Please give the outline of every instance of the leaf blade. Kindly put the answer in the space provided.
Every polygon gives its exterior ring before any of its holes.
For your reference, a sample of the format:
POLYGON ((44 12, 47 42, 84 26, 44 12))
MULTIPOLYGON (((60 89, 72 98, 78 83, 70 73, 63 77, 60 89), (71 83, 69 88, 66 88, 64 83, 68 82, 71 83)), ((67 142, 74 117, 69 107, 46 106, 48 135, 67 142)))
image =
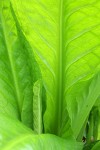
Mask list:
POLYGON ((33 99, 33 126, 34 132, 38 133, 36 134, 41 134, 43 131, 43 120, 42 113, 43 115, 42 110, 42 106, 43 108, 42 103, 42 81, 41 80, 37 80, 34 85, 33 88, 33 94, 34 92, 33 99))
POLYGON ((6 115, 6 117, 4 114, 0 114, 0 119, 2 122, 2 124, 0 124, 0 137, 2 137, 1 140, 0 149, 3 150, 10 150, 14 149, 16 150, 21 149, 19 150, 23 149, 28 150, 26 149, 47 150, 48 147, 48 150, 50 150, 54 149, 61 150, 63 147, 63 150, 81 150, 83 146, 82 144, 77 142, 73 140, 66 140, 51 134, 47 134, 35 135, 33 131, 22 124, 22 123, 15 119, 13 119, 10 117, 6 115), (7 127, 6 125, 7 123, 7 127), (49 144, 49 148, 48 146, 49 144))

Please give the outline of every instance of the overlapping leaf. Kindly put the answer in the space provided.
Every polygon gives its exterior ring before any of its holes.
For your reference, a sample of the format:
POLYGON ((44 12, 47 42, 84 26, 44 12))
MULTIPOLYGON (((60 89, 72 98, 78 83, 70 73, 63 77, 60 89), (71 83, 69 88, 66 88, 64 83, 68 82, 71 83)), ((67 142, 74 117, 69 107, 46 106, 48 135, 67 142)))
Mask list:
MULTIPOLYGON (((74 150, 79 148, 73 144, 55 136, 49 135, 41 135, 33 137, 33 132, 30 136, 30 130, 28 135, 21 135, 20 128, 18 130, 16 125, 21 128, 23 134, 24 127, 23 125, 12 119, 13 124, 8 116, 19 120, 29 127, 34 129, 38 133, 47 132, 55 134, 66 138, 70 136, 76 138, 77 138, 80 133, 83 129, 82 128, 85 123, 91 109, 100 95, 100 72, 99 74, 100 66, 100 43, 99 39, 100 33, 100 15, 99 10, 100 6, 100 2, 95 0, 90 1, 86 0, 81 1, 67 0, 63 1, 59 0, 55 1, 55 0, 48 1, 44 0, 31 0, 27 1, 19 0, 11 0, 11 4, 9 0, 1 0, 0 3, 0 113, 2 113, 0 119, 1 123, 0 125, 1 137, 2 149, 26 149, 30 148, 41 149, 39 148, 47 149, 49 142, 53 143, 53 146, 51 145, 50 149, 68 149, 74 150), (41 78, 46 91, 46 107, 44 102, 45 98, 43 95, 45 92, 41 93, 42 89, 42 86, 38 79, 41 78), (16 137, 19 133, 22 137, 16 137), (8 126, 5 126, 8 120, 8 126), (7 118, 3 115, 7 115, 7 118), (7 143, 10 139, 11 141, 7 143)), ((24 131, 28 133, 29 128, 24 131)))
POLYGON ((44 134, 39 135, 35 135, 34 132, 15 119, 13 119, 6 115, 0 114, 0 119, 1 123, 0 124, 0 149, 3 150, 23 150, 21 149, 28 150, 48 150, 62 150, 81 150, 83 145, 77 142, 63 139, 54 135, 48 134, 42 135, 44 134))
MULTIPOLYGON (((99 91, 95 98, 93 102, 90 96, 89 99, 89 92, 87 95, 86 93, 93 90, 93 84, 95 85, 100 79, 94 79, 92 84, 92 78, 100 69, 100 43, 99 39, 100 33, 100 14, 99 12, 100 2, 95 0, 91 1, 83 0, 82 2, 78 1, 68 0, 70 1, 57 1, 53 0, 49 2, 45 0, 42 1, 30 0, 30 2, 24 1, 16 1, 12 2, 13 7, 19 21, 23 29, 24 34, 30 43, 33 49, 35 56, 40 67, 42 73, 43 79, 47 94, 47 108, 44 119, 45 129, 46 132, 50 131, 52 133, 56 131, 56 135, 57 134, 63 133, 62 135, 69 135, 64 133, 68 129, 68 120, 66 123, 66 118, 69 118, 67 112, 66 107, 67 107, 71 120, 71 124, 76 138, 80 131, 76 131, 74 127, 74 122, 80 125, 80 129, 84 123, 79 123, 80 119, 79 114, 83 114, 86 109, 87 103, 90 104, 87 112, 83 122, 84 122, 88 115, 99 93, 99 91), (57 121, 58 128, 54 126, 57 121), (84 103, 84 109, 80 110, 83 105, 84 103), (91 86, 89 85, 91 81, 91 86), (52 110, 52 115, 50 114, 52 110), (63 132, 62 129, 62 125, 63 127, 63 132)), ((96 88, 97 92, 99 90, 99 86, 97 84, 96 88)))
POLYGON ((22 33, 19 29, 19 27, 13 15, 13 13, 11 9, 9 0, 4 0, 6 1, 1 0, 0 3, 0 113, 3 112, 1 113, 7 114, 22 121, 23 123, 32 128, 33 124, 33 115, 32 111, 33 107, 32 108, 33 98, 33 82, 38 78, 35 76, 40 76, 39 75, 38 67, 34 59, 33 53, 31 53, 31 48, 28 43, 26 39, 24 37, 22 33), (34 74, 33 71, 33 64, 34 66, 34 74), (37 74, 38 71, 38 75, 37 74))

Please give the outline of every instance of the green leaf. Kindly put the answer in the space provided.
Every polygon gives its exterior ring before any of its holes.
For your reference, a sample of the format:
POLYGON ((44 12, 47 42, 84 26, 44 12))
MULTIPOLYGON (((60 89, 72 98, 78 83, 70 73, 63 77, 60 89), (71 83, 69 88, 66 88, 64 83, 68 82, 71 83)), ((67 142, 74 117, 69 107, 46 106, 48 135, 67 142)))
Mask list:
POLYGON ((77 142, 68 140, 68 141, 64 139, 58 137, 54 135, 47 134, 35 135, 33 131, 25 126, 17 120, 15 119, 13 119, 6 115, 0 114, 0 150, 23 150, 21 149, 28 150, 47 150, 62 150, 60 149, 67 150, 81 150, 83 145, 77 142))
MULTIPOLYGON (((92 150, 93 147, 98 144, 99 141, 95 141, 88 144, 85 144, 83 150, 92 150)), ((97 150, 97 149, 96 148, 96 150, 97 150)))
MULTIPOLYGON (((84 98, 84 94, 87 95, 86 93, 89 88, 92 93, 91 85, 92 86, 97 83, 99 79, 92 82, 90 87, 90 81, 93 76, 100 70, 100 63, 99 59, 100 55, 100 49, 99 51, 100 43, 99 39, 100 33, 100 15, 99 11, 100 3, 99 1, 92 0, 92 1, 85 0, 81 1, 83 2, 70 0, 66 1, 58 1, 52 0, 48 2, 46 0, 40 1, 33 0, 25 1, 11 1, 13 8, 18 19, 19 23, 22 27, 24 35, 31 45, 36 59, 42 72, 43 82, 46 89, 47 97, 47 108, 44 117, 44 124, 45 132, 50 132, 59 135, 63 136, 67 136, 72 134, 70 127, 70 122, 69 116, 71 119, 71 123, 75 137, 77 137, 85 120, 88 115, 90 110, 94 104, 95 100, 91 103, 91 98, 90 94, 87 99, 84 98), (84 116, 82 121, 79 124, 80 114, 84 114, 82 113, 86 111, 86 117, 84 116), (87 109, 86 107, 86 103, 91 104, 87 109), (80 129, 74 129, 79 122, 78 128, 80 129), (81 112, 81 109, 84 102, 84 106, 81 112), (73 126, 75 121, 75 127, 73 126), (50 114, 52 110, 52 115, 50 114), (77 94, 74 93, 77 92, 77 94)), ((95 90, 99 90, 98 84, 95 90)))
POLYGON ((43 132, 43 120, 42 113, 43 115, 42 111, 43 113, 42 109, 43 105, 42 107, 42 91, 43 93, 42 88, 42 82, 43 81, 40 80, 36 81, 33 87, 33 94, 34 92, 33 101, 33 126, 34 132, 38 133, 39 134, 43 132))
MULTIPOLYGON (((69 89, 70 90, 66 93, 68 94, 67 96, 69 101, 68 102, 68 109, 72 119, 72 125, 73 131, 75 136, 77 137, 82 127, 82 126, 87 118, 89 114, 89 113, 96 101, 100 94, 100 71, 96 76, 92 77, 94 78, 87 81, 87 82, 85 81, 77 83, 76 85, 69 89), (80 85, 85 85, 83 86, 80 85), (72 103, 73 101, 73 105, 72 103), (80 90, 77 90, 78 89, 80 90)), ((85 129, 85 126, 84 127, 85 129)))
POLYGON ((20 120, 29 127, 32 128, 33 126, 33 109, 32 105, 33 101, 33 84, 35 80, 36 80, 40 73, 38 69, 38 66, 35 60, 34 61, 34 56, 32 50, 27 41, 22 33, 10 6, 10 1, 8 0, 4 0, 6 1, 1 0, 0 3, 0 113, 8 114, 14 118, 18 118, 20 120), (34 65, 34 70, 33 68, 34 65))
POLYGON ((98 108, 99 104, 97 107, 95 104, 90 112, 88 119, 87 128, 87 136, 86 137, 87 141, 86 139, 87 143, 90 143, 92 141, 96 141, 98 138, 99 129, 98 131, 99 128, 99 121, 100 123, 99 119, 100 115, 99 112, 99 108, 98 110, 99 106, 98 108))
POLYGON ((100 141, 98 141, 93 147, 91 150, 99 150, 100 148, 100 141))
POLYGON ((96 88, 97 92, 96 98, 97 98, 99 88, 98 83, 99 79, 94 79, 92 84, 92 78, 100 69, 100 60, 99 62, 100 54, 100 42, 99 38, 100 34, 100 15, 99 11, 100 3, 99 1, 92 0, 92 1, 87 0, 79 1, 68 0, 62 1, 58 1, 52 0, 48 2, 46 0, 40 1, 33 0, 25 1, 11 1, 12 5, 20 25, 22 26, 23 32, 26 38, 32 46, 35 57, 38 63, 42 73, 43 81, 44 85, 46 89, 47 97, 47 108, 44 117, 44 124, 45 132, 49 132, 54 133, 58 135, 65 136, 72 135, 70 127, 70 118, 72 127, 75 137, 77 137, 87 116, 88 116, 90 110, 95 102, 96 99, 91 99, 91 97, 88 91, 95 93, 93 90, 93 85, 97 84, 96 88), (83 115, 83 121, 81 118, 81 115, 83 115), (86 111, 85 115, 82 114, 86 111), (89 105, 87 110, 87 104, 89 105), (80 119, 81 119, 81 123, 79 123, 80 119), (75 126, 73 125, 75 121, 75 126), (84 107, 82 107, 84 103, 84 107))
MULTIPOLYGON (((27 8, 27 1, 22 2, 20 1, 11 1, 14 11, 21 26, 24 34, 26 38, 32 46, 35 57, 38 63, 41 70, 43 81, 44 86, 46 90, 46 95, 47 101, 46 99, 47 106, 46 111, 44 115, 44 128, 45 132, 55 133, 55 134, 66 137, 67 136, 71 136, 72 134, 71 128, 70 125, 70 121, 66 106, 66 104, 63 97, 64 88, 63 87, 64 82, 63 77, 64 79, 64 74, 63 69, 64 61, 62 62, 64 54, 64 52, 62 44, 63 39, 62 38, 62 23, 61 25, 62 18, 59 19, 59 15, 60 11, 59 12, 60 1, 57 1, 53 0, 49 2, 47 2, 44 0, 42 2, 33 0, 35 1, 30 0, 30 1, 27 8), (24 15, 24 19, 23 21, 23 17, 24 15)), ((62 3, 61 6, 62 8, 62 3)))

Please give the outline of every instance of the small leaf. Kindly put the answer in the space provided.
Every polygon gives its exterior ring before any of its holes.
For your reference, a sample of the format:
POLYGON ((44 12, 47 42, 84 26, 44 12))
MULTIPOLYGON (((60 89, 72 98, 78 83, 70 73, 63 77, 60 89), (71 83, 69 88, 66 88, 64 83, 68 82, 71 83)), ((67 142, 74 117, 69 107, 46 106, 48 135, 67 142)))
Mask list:
POLYGON ((43 108, 42 103, 42 82, 43 81, 39 80, 35 82, 33 88, 33 94, 34 92, 33 99, 33 126, 34 132, 38 133, 39 134, 43 132, 43 123, 42 110, 42 106, 43 108))

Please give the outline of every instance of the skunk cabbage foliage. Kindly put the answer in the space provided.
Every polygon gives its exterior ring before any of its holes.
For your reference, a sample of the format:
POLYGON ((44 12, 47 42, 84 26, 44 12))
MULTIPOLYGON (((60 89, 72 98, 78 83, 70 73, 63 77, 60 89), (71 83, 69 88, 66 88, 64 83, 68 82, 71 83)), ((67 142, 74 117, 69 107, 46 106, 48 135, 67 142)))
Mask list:
POLYGON ((76 139, 80 141, 83 135, 90 111, 97 101, 100 94, 100 16, 100 2, 96 0, 82 0, 84 1, 76 0, 51 0, 49 1, 45 0, 39 1, 41 0, 1 0, 0 3, 0 138, 1 142, 0 147, 1 150, 11 150, 13 149, 18 150, 25 149, 61 150, 81 150, 82 146, 76 139))
POLYGON ((3 136, 0 136, 0 141, 2 141, 0 145, 0 149, 3 150, 22 150, 20 149, 29 150, 47 150, 55 149, 59 150, 63 149, 70 150, 80 150, 82 146, 82 144, 78 143, 78 145, 75 141, 71 140, 67 140, 67 142, 65 139, 55 136, 57 135, 47 134, 35 135, 33 131, 22 124, 18 121, 9 117, 6 114, 6 117, 3 113, 2 116, 0 113, 0 121, 2 121, 2 124, 0 124, 0 134, 3 136), (10 132, 10 136, 9 134, 10 132))

